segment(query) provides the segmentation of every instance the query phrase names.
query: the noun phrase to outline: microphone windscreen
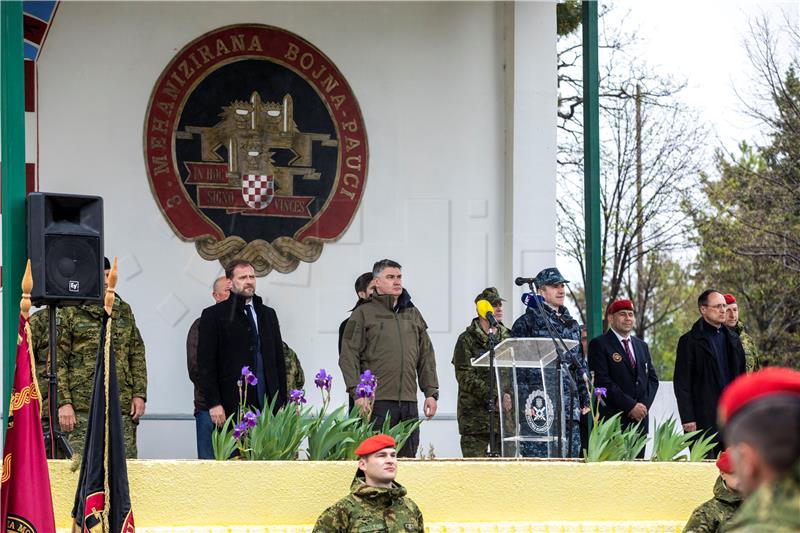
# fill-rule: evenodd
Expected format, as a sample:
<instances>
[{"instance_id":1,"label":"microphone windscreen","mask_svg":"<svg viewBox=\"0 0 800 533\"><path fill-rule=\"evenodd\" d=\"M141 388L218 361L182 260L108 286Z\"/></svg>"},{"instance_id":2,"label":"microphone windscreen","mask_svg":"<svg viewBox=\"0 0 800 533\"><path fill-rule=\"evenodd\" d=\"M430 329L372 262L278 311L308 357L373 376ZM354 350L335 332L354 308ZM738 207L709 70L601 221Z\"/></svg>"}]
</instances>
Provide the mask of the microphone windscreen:
<instances>
[{"instance_id":1,"label":"microphone windscreen","mask_svg":"<svg viewBox=\"0 0 800 533\"><path fill-rule=\"evenodd\" d=\"M485 319L487 312L492 313L495 311L489 301L483 299L476 302L476 308L477 312L480 317Z\"/></svg>"},{"instance_id":2,"label":"microphone windscreen","mask_svg":"<svg viewBox=\"0 0 800 533\"><path fill-rule=\"evenodd\" d=\"M544 301L544 299L541 295L530 292L522 293L521 299L522 303L528 307L536 308L536 303L534 298L539 299L540 303Z\"/></svg>"}]
</instances>

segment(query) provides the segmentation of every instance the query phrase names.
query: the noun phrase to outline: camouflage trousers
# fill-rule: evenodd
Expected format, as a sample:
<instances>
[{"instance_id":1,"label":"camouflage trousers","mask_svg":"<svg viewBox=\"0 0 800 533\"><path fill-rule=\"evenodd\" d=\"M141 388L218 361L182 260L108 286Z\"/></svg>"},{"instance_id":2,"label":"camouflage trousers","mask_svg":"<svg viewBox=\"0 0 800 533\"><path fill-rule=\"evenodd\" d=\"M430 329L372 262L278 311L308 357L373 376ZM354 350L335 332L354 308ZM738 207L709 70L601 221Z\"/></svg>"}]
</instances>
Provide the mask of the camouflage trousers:
<instances>
[{"instance_id":1,"label":"camouflage trousers","mask_svg":"<svg viewBox=\"0 0 800 533\"><path fill-rule=\"evenodd\" d=\"M88 424L88 412L80 411L75 411L76 423L72 432L63 432L74 454L82 456L85 443L86 432ZM136 437L139 421L134 421L127 413L122 415L123 425L123 436L127 459L136 459L138 456ZM49 424L49 419L45 418L42 421L43 431L45 435L45 442L48 442ZM62 450L57 450L57 458L65 458ZM47 452L49 457L49 449Z\"/></svg>"},{"instance_id":2,"label":"camouflage trousers","mask_svg":"<svg viewBox=\"0 0 800 533\"><path fill-rule=\"evenodd\" d=\"M462 456L466 458L471 457L485 457L488 455L489 439L489 433L483 434L461 435L460 444L461 446ZM499 434L495 434L495 440L496 450L499 455L501 453L500 442L500 438Z\"/></svg>"}]
</instances>

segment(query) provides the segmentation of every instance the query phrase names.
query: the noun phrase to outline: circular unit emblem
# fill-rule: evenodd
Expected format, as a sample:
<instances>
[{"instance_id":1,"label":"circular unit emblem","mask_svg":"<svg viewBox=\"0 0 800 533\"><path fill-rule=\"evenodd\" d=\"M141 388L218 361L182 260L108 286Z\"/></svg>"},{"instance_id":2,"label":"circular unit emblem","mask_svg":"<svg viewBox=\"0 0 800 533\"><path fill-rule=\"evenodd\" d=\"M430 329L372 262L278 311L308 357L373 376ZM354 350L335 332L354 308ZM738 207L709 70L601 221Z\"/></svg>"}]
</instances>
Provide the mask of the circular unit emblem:
<instances>
[{"instance_id":1,"label":"circular unit emblem","mask_svg":"<svg viewBox=\"0 0 800 533\"><path fill-rule=\"evenodd\" d=\"M551 401L542 390L533 390L526 400L525 407L525 417L528 425L534 433L548 435L554 420L554 415Z\"/></svg>"},{"instance_id":2,"label":"circular unit emblem","mask_svg":"<svg viewBox=\"0 0 800 533\"><path fill-rule=\"evenodd\" d=\"M314 262L320 257L324 243L338 240L351 223L362 198L368 167L368 144L363 118L357 101L347 81L329 58L307 41L288 31L270 26L249 24L223 27L206 34L186 45L165 68L152 91L144 123L144 153L150 188L170 226L181 239L194 242L201 257L226 263L235 258L249 259L261 277L274 269L282 273L293 271L301 261Z\"/></svg>"}]
</instances>

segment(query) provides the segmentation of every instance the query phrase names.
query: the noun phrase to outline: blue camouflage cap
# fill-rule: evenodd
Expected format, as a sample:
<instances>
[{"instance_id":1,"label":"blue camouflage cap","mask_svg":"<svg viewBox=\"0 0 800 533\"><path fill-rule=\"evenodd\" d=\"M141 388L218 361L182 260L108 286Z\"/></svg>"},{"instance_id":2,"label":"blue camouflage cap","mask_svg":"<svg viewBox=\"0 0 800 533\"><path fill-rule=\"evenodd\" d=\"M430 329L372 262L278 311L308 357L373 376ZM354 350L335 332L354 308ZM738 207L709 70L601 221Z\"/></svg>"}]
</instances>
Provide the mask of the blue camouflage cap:
<instances>
[{"instance_id":1,"label":"blue camouflage cap","mask_svg":"<svg viewBox=\"0 0 800 533\"><path fill-rule=\"evenodd\" d=\"M540 287L544 285L553 285L561 283L569 283L569 281L564 278L558 269L554 267L546 268L539 272L534 279L536 286Z\"/></svg>"}]
</instances>

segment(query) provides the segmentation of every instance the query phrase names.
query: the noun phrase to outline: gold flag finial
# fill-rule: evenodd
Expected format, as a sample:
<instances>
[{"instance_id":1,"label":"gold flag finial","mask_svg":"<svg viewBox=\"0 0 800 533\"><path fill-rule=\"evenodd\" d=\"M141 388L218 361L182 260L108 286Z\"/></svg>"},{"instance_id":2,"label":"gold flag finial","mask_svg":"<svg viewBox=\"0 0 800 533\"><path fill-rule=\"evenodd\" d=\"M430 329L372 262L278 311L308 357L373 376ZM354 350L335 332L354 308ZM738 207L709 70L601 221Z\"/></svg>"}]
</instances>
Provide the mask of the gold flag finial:
<instances>
[{"instance_id":1,"label":"gold flag finial","mask_svg":"<svg viewBox=\"0 0 800 533\"><path fill-rule=\"evenodd\" d=\"M104 305L105 310L108 315L111 315L112 310L115 297L115 288L118 277L117 272L117 258L115 255L108 277Z\"/></svg>"},{"instance_id":2,"label":"gold flag finial","mask_svg":"<svg viewBox=\"0 0 800 533\"><path fill-rule=\"evenodd\" d=\"M33 281L31 273L31 263L29 258L26 263L26 267L21 285L22 289L22 297L20 303L20 311L24 318L28 318L31 305L31 293L33 285Z\"/></svg>"}]
</instances>

